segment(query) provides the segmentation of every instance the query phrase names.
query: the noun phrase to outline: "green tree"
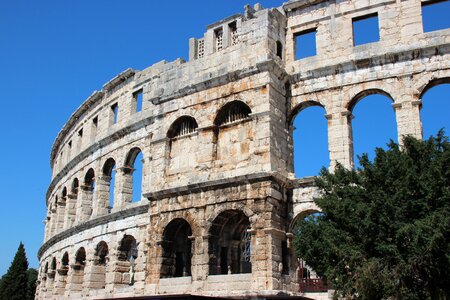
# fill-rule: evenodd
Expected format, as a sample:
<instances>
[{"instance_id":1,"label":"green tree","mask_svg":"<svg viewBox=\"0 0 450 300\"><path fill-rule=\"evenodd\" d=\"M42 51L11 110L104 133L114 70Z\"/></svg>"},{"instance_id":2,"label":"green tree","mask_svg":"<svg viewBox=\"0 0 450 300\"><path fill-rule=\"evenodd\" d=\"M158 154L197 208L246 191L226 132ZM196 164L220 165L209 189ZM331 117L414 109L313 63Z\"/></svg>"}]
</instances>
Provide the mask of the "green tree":
<instances>
[{"instance_id":1,"label":"green tree","mask_svg":"<svg viewBox=\"0 0 450 300\"><path fill-rule=\"evenodd\" d=\"M26 299L29 300L33 300L35 295L36 289L36 284L38 273L38 271L37 270L33 268L29 268L26 273L27 273L27 294Z\"/></svg>"},{"instance_id":2,"label":"green tree","mask_svg":"<svg viewBox=\"0 0 450 300\"><path fill-rule=\"evenodd\" d=\"M338 166L333 175L323 168L317 182L323 196L315 200L322 212L311 215L298 222L295 245L298 256L303 258L317 273L331 283L336 290L336 297L340 296L364 299L450 299L450 143L441 130L437 136L421 141L408 136L404 139L402 148L391 141L386 151L377 147L375 159L371 162L366 154L359 158L361 167L355 171Z\"/></svg>"},{"instance_id":3,"label":"green tree","mask_svg":"<svg viewBox=\"0 0 450 300\"><path fill-rule=\"evenodd\" d=\"M30 299L34 299L34 293L32 298L28 298L31 292L28 287L32 285L31 281L29 284L29 279L32 279L27 274L28 266L28 262L26 256L24 245L21 242L12 263L7 272L2 278L0 282L0 299L16 300Z\"/></svg>"}]
</instances>

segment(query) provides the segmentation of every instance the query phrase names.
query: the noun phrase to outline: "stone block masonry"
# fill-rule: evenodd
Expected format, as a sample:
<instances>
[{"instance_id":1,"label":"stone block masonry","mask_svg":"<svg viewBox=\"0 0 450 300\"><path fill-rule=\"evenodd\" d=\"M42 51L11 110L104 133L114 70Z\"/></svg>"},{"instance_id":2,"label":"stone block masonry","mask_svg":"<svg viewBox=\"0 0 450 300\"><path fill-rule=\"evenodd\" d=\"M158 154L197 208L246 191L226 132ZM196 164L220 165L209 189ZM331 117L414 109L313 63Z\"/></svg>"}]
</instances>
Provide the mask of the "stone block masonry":
<instances>
[{"instance_id":1,"label":"stone block masonry","mask_svg":"<svg viewBox=\"0 0 450 300\"><path fill-rule=\"evenodd\" d=\"M36 299L97 299L159 295L197 295L217 297L251 297L263 299L278 295L324 299L330 297L327 291L312 294L300 289L302 264L291 247L295 221L318 209L313 200L318 194L313 178L294 178L292 121L299 112L312 105L324 107L328 123L328 142L331 170L338 162L349 168L353 168L352 109L361 98L376 93L390 97L395 111L399 140L405 135L422 136L420 109L422 93L434 85L450 82L450 29L424 33L422 27L421 2L417 0L391 1L351 1L297 0L287 2L277 8L265 9L258 5L246 7L244 12L209 25L203 37L189 40L189 61L159 62L142 71L126 69L95 92L73 113L56 138L51 153L52 178L46 195L47 217L44 242L39 252L40 263ZM353 47L352 21L376 15L379 25L379 41ZM315 32L316 55L298 60L296 37L305 32ZM142 193L136 196L135 182L141 182Z\"/></svg>"}]
</instances>

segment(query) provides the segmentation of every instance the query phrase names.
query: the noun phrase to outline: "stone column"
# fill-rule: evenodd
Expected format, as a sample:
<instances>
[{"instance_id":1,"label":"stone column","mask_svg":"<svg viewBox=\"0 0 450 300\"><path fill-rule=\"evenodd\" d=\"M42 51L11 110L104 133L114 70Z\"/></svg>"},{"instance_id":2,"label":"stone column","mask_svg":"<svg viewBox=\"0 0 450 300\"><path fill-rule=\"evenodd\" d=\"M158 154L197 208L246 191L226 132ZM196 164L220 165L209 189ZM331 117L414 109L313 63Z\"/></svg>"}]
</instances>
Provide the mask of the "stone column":
<instances>
[{"instance_id":1,"label":"stone column","mask_svg":"<svg viewBox=\"0 0 450 300\"><path fill-rule=\"evenodd\" d=\"M55 227L56 227L57 219L57 211L54 205L53 207L52 205L50 217L49 223L50 222L49 236L47 237L51 238L56 232Z\"/></svg>"},{"instance_id":2,"label":"stone column","mask_svg":"<svg viewBox=\"0 0 450 300\"><path fill-rule=\"evenodd\" d=\"M110 185L111 177L109 176L100 176L97 178L96 191L95 189L96 196L95 198L96 200L93 206L93 215L95 216L99 216L108 214L110 211L110 207L109 203L110 199Z\"/></svg>"},{"instance_id":3,"label":"stone column","mask_svg":"<svg viewBox=\"0 0 450 300\"><path fill-rule=\"evenodd\" d=\"M95 289L105 289L106 264L102 265L98 263L98 257L95 256L95 249L89 251L87 260L86 261L86 265L84 270L84 274L83 292L86 296L93 293L90 292Z\"/></svg>"},{"instance_id":4,"label":"stone column","mask_svg":"<svg viewBox=\"0 0 450 300\"><path fill-rule=\"evenodd\" d=\"M65 212L66 212L64 219L64 228L67 229L71 228L74 225L76 217L77 199L78 193L73 193L75 194L68 194L67 197L66 208Z\"/></svg>"},{"instance_id":5,"label":"stone column","mask_svg":"<svg viewBox=\"0 0 450 300\"><path fill-rule=\"evenodd\" d=\"M66 197L61 197L58 201L57 210L56 229L55 233L58 233L63 231L64 230L64 226L65 220L64 219L66 212Z\"/></svg>"},{"instance_id":6,"label":"stone column","mask_svg":"<svg viewBox=\"0 0 450 300\"><path fill-rule=\"evenodd\" d=\"M94 190L91 186L83 185L81 185L79 195L80 193L79 203L76 214L77 218L77 223L80 223L85 222L89 220L92 214L92 206Z\"/></svg>"},{"instance_id":7,"label":"stone column","mask_svg":"<svg viewBox=\"0 0 450 300\"><path fill-rule=\"evenodd\" d=\"M421 101L412 95L406 95L402 97L402 102L392 104L395 110L396 116L398 139L399 144L402 144L402 140L404 136L410 135L418 139L422 139L422 126L420 116L420 111Z\"/></svg>"},{"instance_id":8,"label":"stone column","mask_svg":"<svg viewBox=\"0 0 450 300\"><path fill-rule=\"evenodd\" d=\"M84 265L80 265L76 263L71 265L68 274L69 272L67 279L67 287L65 293L65 297L68 298L71 296L74 298L73 295L81 294L83 288L84 272Z\"/></svg>"},{"instance_id":9,"label":"stone column","mask_svg":"<svg viewBox=\"0 0 450 300\"><path fill-rule=\"evenodd\" d=\"M353 117L350 111L343 111L327 115L325 116L328 120L328 144L330 156L330 171L334 170L337 162L341 163L345 167L350 169L354 167L353 156L353 143L351 121Z\"/></svg>"},{"instance_id":10,"label":"stone column","mask_svg":"<svg viewBox=\"0 0 450 300\"><path fill-rule=\"evenodd\" d=\"M61 297L56 297L58 296L64 296L67 280L68 266L60 266L60 268L56 270L55 285L53 291L53 296L57 296L53 298L57 299Z\"/></svg>"},{"instance_id":11,"label":"stone column","mask_svg":"<svg viewBox=\"0 0 450 300\"><path fill-rule=\"evenodd\" d=\"M124 166L117 171L116 178L117 187L114 189L118 191L118 193L114 193L118 196L114 198L117 200L114 206L114 211L119 210L127 204L132 202L133 188L133 179L132 175L134 171L133 167Z\"/></svg>"}]
</instances>

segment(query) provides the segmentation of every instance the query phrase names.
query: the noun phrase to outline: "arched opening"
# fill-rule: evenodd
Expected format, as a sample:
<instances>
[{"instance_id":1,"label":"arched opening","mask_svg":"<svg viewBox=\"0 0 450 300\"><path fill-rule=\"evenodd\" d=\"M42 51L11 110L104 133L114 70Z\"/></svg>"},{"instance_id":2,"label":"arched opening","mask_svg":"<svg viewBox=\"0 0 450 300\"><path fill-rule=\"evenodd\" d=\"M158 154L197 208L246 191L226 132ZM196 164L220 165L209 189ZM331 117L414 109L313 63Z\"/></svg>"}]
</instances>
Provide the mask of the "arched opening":
<instances>
[{"instance_id":1,"label":"arched opening","mask_svg":"<svg viewBox=\"0 0 450 300\"><path fill-rule=\"evenodd\" d=\"M298 258L298 269L297 267L298 272L297 276L301 293L302 292L326 292L329 288L328 284L320 278L317 274L302 258ZM297 240L301 233L298 227L299 222L317 222L317 218L321 217L324 214L315 210L309 210L301 213L296 216L292 223L293 231Z\"/></svg>"},{"instance_id":2,"label":"arched opening","mask_svg":"<svg viewBox=\"0 0 450 300\"><path fill-rule=\"evenodd\" d=\"M94 258L94 266L92 270L93 275L90 284L90 288L101 289L105 288L106 282L106 266L108 262L108 246L106 242L102 241L97 244L95 249Z\"/></svg>"},{"instance_id":3,"label":"arched opening","mask_svg":"<svg viewBox=\"0 0 450 300\"><path fill-rule=\"evenodd\" d=\"M422 104L420 113L422 124L423 138L427 139L432 135L436 135L439 130L443 128L448 137L450 133L450 120L449 116L450 108L450 77L442 79L431 81L425 88L421 96Z\"/></svg>"},{"instance_id":4,"label":"arched opening","mask_svg":"<svg viewBox=\"0 0 450 300\"><path fill-rule=\"evenodd\" d=\"M75 255L75 262L72 266L73 270L72 274L71 283L75 283L71 286L72 291L81 291L82 289L84 278L84 271L86 263L86 252L84 247L80 247L77 251Z\"/></svg>"},{"instance_id":5,"label":"arched opening","mask_svg":"<svg viewBox=\"0 0 450 300\"><path fill-rule=\"evenodd\" d=\"M102 241L98 243L95 250L95 255L94 264L100 266L104 266L107 264L108 256L108 246L106 242Z\"/></svg>"},{"instance_id":6,"label":"arched opening","mask_svg":"<svg viewBox=\"0 0 450 300\"><path fill-rule=\"evenodd\" d=\"M294 117L292 121L291 130L293 145L293 165L296 177L301 178L307 176L316 176L323 167L327 168L330 164L328 145L328 128L327 121L325 117L326 111L318 102L309 101L301 104L294 112Z\"/></svg>"},{"instance_id":7,"label":"arched opening","mask_svg":"<svg viewBox=\"0 0 450 300\"><path fill-rule=\"evenodd\" d=\"M167 175L174 175L180 173L186 173L187 170L193 170L196 165L196 159L198 148L196 141L197 136L192 134L196 132L198 126L196 120L189 116L182 116L173 123L167 133L168 141L168 162Z\"/></svg>"},{"instance_id":8,"label":"arched opening","mask_svg":"<svg viewBox=\"0 0 450 300\"><path fill-rule=\"evenodd\" d=\"M64 276L67 272L69 267L69 257L68 252L65 252L63 255L62 259L61 260L61 266L60 271L64 270L65 272Z\"/></svg>"},{"instance_id":9,"label":"arched opening","mask_svg":"<svg viewBox=\"0 0 450 300\"><path fill-rule=\"evenodd\" d=\"M94 171L91 167L87 172L84 179L84 184L82 188L83 192L82 207L82 212L81 217L80 215L82 221L87 221L92 214L93 210L92 208L94 200L94 195L96 187L95 178L95 173Z\"/></svg>"},{"instance_id":10,"label":"arched opening","mask_svg":"<svg viewBox=\"0 0 450 300\"><path fill-rule=\"evenodd\" d=\"M250 155L253 145L252 141L254 135L252 126L247 122L250 118L251 110L244 102L236 100L225 104L218 112L214 121L214 131L213 146L214 144L213 156L217 164L228 170L231 168L236 169L247 165L251 163ZM222 162L226 162L226 164L222 164Z\"/></svg>"},{"instance_id":11,"label":"arched opening","mask_svg":"<svg viewBox=\"0 0 450 300\"><path fill-rule=\"evenodd\" d=\"M191 266L192 246L190 238L192 234L191 226L189 224L186 220L179 218L171 221L164 230L162 244L162 261L160 277L162 278L171 277L191 276Z\"/></svg>"},{"instance_id":12,"label":"arched opening","mask_svg":"<svg viewBox=\"0 0 450 300\"><path fill-rule=\"evenodd\" d=\"M117 264L118 268L115 270L120 275L116 277L119 279L116 283L126 284L133 285L134 283L134 277L136 265L136 260L138 256L137 242L133 236L129 235L124 235L120 243L118 251L118 256L119 264Z\"/></svg>"},{"instance_id":13,"label":"arched opening","mask_svg":"<svg viewBox=\"0 0 450 300\"><path fill-rule=\"evenodd\" d=\"M78 193L79 186L79 182L78 178L76 178L72 181L71 188L71 193L75 195L79 194Z\"/></svg>"},{"instance_id":14,"label":"arched opening","mask_svg":"<svg viewBox=\"0 0 450 300\"><path fill-rule=\"evenodd\" d=\"M244 102L237 100L228 103L223 106L218 112L214 122L215 126L219 126L228 124L248 118L251 113L251 109Z\"/></svg>"},{"instance_id":15,"label":"arched opening","mask_svg":"<svg viewBox=\"0 0 450 300\"><path fill-rule=\"evenodd\" d=\"M123 192L127 191L131 191L130 202L136 202L141 201L142 193L142 186L143 166L144 160L142 152L139 148L135 147L136 148L131 149L127 157L126 161L126 165L124 169L124 178L131 177L129 181L125 180L124 188Z\"/></svg>"},{"instance_id":16,"label":"arched opening","mask_svg":"<svg viewBox=\"0 0 450 300\"><path fill-rule=\"evenodd\" d=\"M62 195L61 193L62 198L66 198L67 194L67 189L65 186L62 191Z\"/></svg>"},{"instance_id":17,"label":"arched opening","mask_svg":"<svg viewBox=\"0 0 450 300\"><path fill-rule=\"evenodd\" d=\"M61 260L59 269L57 269L57 272L59 276L55 286L56 290L53 294L60 295L64 295L67 278L67 275L69 267L69 259L68 254L66 251L63 255Z\"/></svg>"},{"instance_id":18,"label":"arched opening","mask_svg":"<svg viewBox=\"0 0 450 300\"><path fill-rule=\"evenodd\" d=\"M57 262L55 257L53 257L52 260L51 265L50 267L52 271L56 271L57 266Z\"/></svg>"},{"instance_id":19,"label":"arched opening","mask_svg":"<svg viewBox=\"0 0 450 300\"><path fill-rule=\"evenodd\" d=\"M105 198L109 201L109 205L108 209L109 213L114 206L115 187L115 183L116 165L114 158L109 158L105 163L103 167L103 179L105 186L106 184L105 195L106 193Z\"/></svg>"},{"instance_id":20,"label":"arched opening","mask_svg":"<svg viewBox=\"0 0 450 300\"><path fill-rule=\"evenodd\" d=\"M171 139L174 138L187 135L195 132L198 127L198 125L196 121L193 117L187 116L183 116L174 121L174 122L169 129L167 133L167 137Z\"/></svg>"},{"instance_id":21,"label":"arched opening","mask_svg":"<svg viewBox=\"0 0 450 300\"><path fill-rule=\"evenodd\" d=\"M251 254L251 235L249 218L241 211L237 210L227 210L218 215L213 222L209 231L209 275L226 274L252 273Z\"/></svg>"},{"instance_id":22,"label":"arched opening","mask_svg":"<svg viewBox=\"0 0 450 300\"><path fill-rule=\"evenodd\" d=\"M359 167L359 161L357 157L361 155L366 152L371 160L374 158L376 147L385 148L391 139L397 142L397 129L395 112L392 106L393 100L386 92L379 90L368 90L362 92L356 96L350 104L348 110L352 112L354 119L351 121L353 150L353 159L355 167Z\"/></svg>"}]
</instances>

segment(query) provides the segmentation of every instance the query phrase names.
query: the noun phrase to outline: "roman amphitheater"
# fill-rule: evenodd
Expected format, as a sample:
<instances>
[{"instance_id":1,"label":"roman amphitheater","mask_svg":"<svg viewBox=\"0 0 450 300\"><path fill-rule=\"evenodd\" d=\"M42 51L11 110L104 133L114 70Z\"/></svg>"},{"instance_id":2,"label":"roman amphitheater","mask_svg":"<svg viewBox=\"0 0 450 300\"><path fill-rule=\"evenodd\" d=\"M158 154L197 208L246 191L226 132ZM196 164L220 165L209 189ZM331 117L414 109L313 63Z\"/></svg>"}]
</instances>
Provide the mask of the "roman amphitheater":
<instances>
[{"instance_id":1,"label":"roman amphitheater","mask_svg":"<svg viewBox=\"0 0 450 300\"><path fill-rule=\"evenodd\" d=\"M176 300L199 297L273 299L282 297L324 299L330 297L326 283L315 277L295 254L292 244L294 223L298 218L317 210L313 198L317 194L312 177L296 178L294 174L292 133L294 118L310 106L323 106L328 126L328 146L331 168L338 162L349 168L353 168L352 111L360 99L372 94L380 94L391 98L399 138L408 135L422 136L421 112L422 95L432 86L450 82L450 29L424 31L422 10L432 2L416 0L299 0L287 2L276 8L265 9L260 5L246 6L244 11L208 26L203 37L189 40L189 60L162 61L142 70L127 69L106 83L101 90L92 93L71 116L56 138L51 151L52 176L46 197L47 212L44 242L38 253L40 262L36 299L96 299L137 297L158 299L177 295ZM369 19L377 21L378 39L369 43L356 44L354 34L358 21ZM313 33L316 53L302 58L302 38Z\"/></svg>"}]
</instances>

